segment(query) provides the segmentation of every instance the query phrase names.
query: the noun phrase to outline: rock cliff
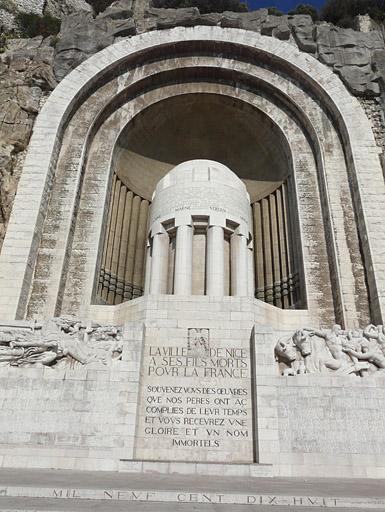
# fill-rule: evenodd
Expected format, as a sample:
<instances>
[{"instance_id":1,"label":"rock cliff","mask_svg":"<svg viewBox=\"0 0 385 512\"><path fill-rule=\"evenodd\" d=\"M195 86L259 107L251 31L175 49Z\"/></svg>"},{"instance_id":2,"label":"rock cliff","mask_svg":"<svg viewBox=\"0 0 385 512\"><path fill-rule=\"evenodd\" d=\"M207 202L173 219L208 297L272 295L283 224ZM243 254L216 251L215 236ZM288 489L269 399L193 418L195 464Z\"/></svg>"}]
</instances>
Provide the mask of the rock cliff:
<instances>
[{"instance_id":1,"label":"rock cliff","mask_svg":"<svg viewBox=\"0 0 385 512\"><path fill-rule=\"evenodd\" d=\"M92 7L84 0L0 0L0 25L7 30L17 29L17 25L15 17L19 12L33 13L39 15L48 14L58 18L62 18L72 13L83 11L92 13L93 11Z\"/></svg>"},{"instance_id":2,"label":"rock cliff","mask_svg":"<svg viewBox=\"0 0 385 512\"><path fill-rule=\"evenodd\" d=\"M385 73L385 54L383 33L379 31L360 32L349 29L343 29L324 23L315 25L309 15L271 16L266 9L245 13L226 12L201 15L197 8L173 9L156 9L151 7L148 0L118 0L96 17L89 3L82 0L0 0L0 23L6 30L13 27L16 13L24 10L41 14L48 13L63 19L58 37L26 39L6 39L0 53L0 99L3 107L0 114L0 249L5 232L23 161L35 118L45 100L59 81L89 56L119 40L145 31L166 29L178 26L208 25L240 28L253 31L288 42L313 55L339 75L351 92L366 100L379 101L383 88Z\"/></svg>"}]
</instances>

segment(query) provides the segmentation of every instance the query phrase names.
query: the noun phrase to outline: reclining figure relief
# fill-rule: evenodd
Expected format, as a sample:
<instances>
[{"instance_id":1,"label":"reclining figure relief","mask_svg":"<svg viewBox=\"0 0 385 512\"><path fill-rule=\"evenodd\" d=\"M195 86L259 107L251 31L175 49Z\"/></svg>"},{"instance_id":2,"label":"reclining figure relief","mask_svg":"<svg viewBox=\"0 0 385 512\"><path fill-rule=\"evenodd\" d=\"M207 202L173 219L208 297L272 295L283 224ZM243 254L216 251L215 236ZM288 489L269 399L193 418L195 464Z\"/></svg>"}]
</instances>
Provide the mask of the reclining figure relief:
<instances>
[{"instance_id":1,"label":"reclining figure relief","mask_svg":"<svg viewBox=\"0 0 385 512\"><path fill-rule=\"evenodd\" d=\"M280 373L285 376L315 373L333 373L337 375L354 375L362 377L385 371L385 326L368 325L364 330L343 330L340 325L335 325L330 329L313 329L305 328L297 330L292 336L279 339L275 347L275 358L279 365Z\"/></svg>"},{"instance_id":2,"label":"reclining figure relief","mask_svg":"<svg viewBox=\"0 0 385 512\"><path fill-rule=\"evenodd\" d=\"M87 365L94 363L108 365L115 359L120 359L122 354L121 331L115 327L96 324L87 324L77 319L69 317L52 318L43 324L31 324L25 327L21 325L16 327L12 326L0 325L0 366L16 366L20 367L37 366L63 366L68 365L72 367Z\"/></svg>"}]
</instances>

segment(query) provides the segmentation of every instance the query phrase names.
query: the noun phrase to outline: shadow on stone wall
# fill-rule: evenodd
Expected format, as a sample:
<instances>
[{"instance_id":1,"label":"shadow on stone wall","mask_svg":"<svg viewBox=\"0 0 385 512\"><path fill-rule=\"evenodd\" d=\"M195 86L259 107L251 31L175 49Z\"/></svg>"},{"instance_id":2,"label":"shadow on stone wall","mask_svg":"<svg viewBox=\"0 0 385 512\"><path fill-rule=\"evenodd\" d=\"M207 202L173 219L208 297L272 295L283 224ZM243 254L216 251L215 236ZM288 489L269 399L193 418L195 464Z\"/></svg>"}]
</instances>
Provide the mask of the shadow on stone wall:
<instances>
[{"instance_id":1,"label":"shadow on stone wall","mask_svg":"<svg viewBox=\"0 0 385 512\"><path fill-rule=\"evenodd\" d=\"M3 106L0 118L0 250L2 244L24 158L36 116L50 93L67 74L90 56L117 41L147 31L169 29L178 26L204 25L237 28L253 31L285 41L314 56L339 75L351 93L363 99L366 110L375 121L375 129L379 146L384 146L384 127L381 97L385 73L385 56L383 31L377 30L362 32L339 28L326 23L314 24L309 15L277 16L269 15L267 8L245 13L226 12L201 15L197 8L172 9L156 9L149 6L149 0L120 0L95 17L84 0L68 0L60 3L62 9L54 11L55 1L51 0L48 5L53 13L63 18L59 37L6 40L0 56L0 99ZM0 23L2 11L0 5Z\"/></svg>"}]
</instances>

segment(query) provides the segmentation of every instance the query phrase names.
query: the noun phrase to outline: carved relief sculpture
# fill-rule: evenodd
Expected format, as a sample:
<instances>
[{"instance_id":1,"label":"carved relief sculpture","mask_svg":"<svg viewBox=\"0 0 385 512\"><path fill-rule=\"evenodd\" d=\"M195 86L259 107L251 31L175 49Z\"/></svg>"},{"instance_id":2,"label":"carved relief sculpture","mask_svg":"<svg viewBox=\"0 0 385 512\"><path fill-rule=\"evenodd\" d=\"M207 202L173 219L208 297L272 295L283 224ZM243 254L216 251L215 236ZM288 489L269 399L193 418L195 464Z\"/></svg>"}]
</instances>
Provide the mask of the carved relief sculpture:
<instances>
[{"instance_id":1,"label":"carved relief sculpture","mask_svg":"<svg viewBox=\"0 0 385 512\"><path fill-rule=\"evenodd\" d=\"M305 328L297 330L293 335L279 340L275 347L275 356L280 368L280 373L285 376L313 373L333 373L339 375L354 375L362 377L385 371L385 326L368 325L364 330L343 330L339 325L335 325L330 329L313 329Z\"/></svg>"},{"instance_id":2,"label":"carved relief sculpture","mask_svg":"<svg viewBox=\"0 0 385 512\"><path fill-rule=\"evenodd\" d=\"M209 349L209 329L203 328L188 328L188 341L187 346L188 350L198 354L201 353L204 355Z\"/></svg>"},{"instance_id":3,"label":"carved relief sculpture","mask_svg":"<svg viewBox=\"0 0 385 512\"><path fill-rule=\"evenodd\" d=\"M87 324L77 319L69 317L62 317L49 320L43 324L31 324L27 327L21 326L16 327L0 325L0 366L13 366L24 367L41 365L45 366L82 365L97 363L108 365L113 359L120 359L122 354L121 331L114 327L95 324Z\"/></svg>"}]
</instances>

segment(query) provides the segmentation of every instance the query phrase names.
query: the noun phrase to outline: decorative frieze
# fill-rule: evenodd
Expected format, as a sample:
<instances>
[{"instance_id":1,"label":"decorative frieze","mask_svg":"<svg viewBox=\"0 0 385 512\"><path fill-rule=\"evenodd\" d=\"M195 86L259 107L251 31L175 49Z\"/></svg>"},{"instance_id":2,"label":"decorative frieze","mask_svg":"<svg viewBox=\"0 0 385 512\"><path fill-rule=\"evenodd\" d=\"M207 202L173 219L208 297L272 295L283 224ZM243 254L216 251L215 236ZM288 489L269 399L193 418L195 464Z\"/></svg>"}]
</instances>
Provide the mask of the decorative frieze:
<instances>
[{"instance_id":1,"label":"decorative frieze","mask_svg":"<svg viewBox=\"0 0 385 512\"><path fill-rule=\"evenodd\" d=\"M279 339L275 347L275 356L279 366L281 374L285 376L312 373L332 373L342 375L353 375L365 377L385 370L385 325L378 326L368 325L364 330L343 330L339 325L335 325L330 329L315 329L307 328L299 329L291 336Z\"/></svg>"},{"instance_id":2,"label":"decorative frieze","mask_svg":"<svg viewBox=\"0 0 385 512\"><path fill-rule=\"evenodd\" d=\"M122 334L119 328L91 323L86 323L81 320L69 317L62 317L48 320L42 324L21 322L18 326L16 322L11 325L0 324L0 366L7 366L28 367L40 365L47 366L63 366L88 365L92 363L108 365L115 359L120 359L122 355Z\"/></svg>"}]
</instances>

